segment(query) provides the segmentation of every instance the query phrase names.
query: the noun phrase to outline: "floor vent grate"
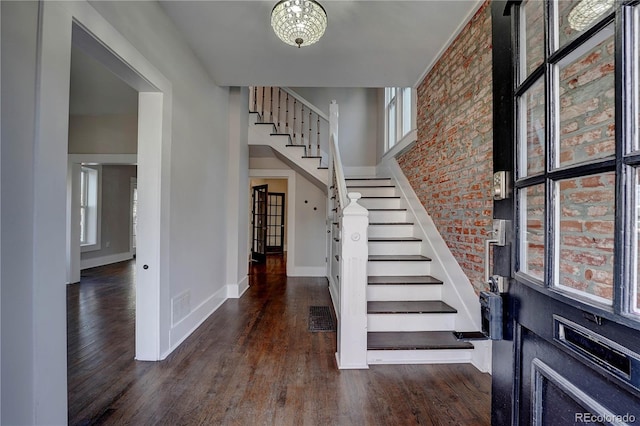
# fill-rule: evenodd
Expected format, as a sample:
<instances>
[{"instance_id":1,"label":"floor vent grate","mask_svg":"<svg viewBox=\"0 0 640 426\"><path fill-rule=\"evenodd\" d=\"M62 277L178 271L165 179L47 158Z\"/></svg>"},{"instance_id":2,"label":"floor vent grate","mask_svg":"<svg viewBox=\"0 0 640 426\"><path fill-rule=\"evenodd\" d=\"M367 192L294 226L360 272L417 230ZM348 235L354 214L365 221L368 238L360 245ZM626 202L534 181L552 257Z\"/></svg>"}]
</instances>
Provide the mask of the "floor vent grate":
<instances>
[{"instance_id":1,"label":"floor vent grate","mask_svg":"<svg viewBox=\"0 0 640 426\"><path fill-rule=\"evenodd\" d=\"M336 323L332 314L331 310L329 306L309 306L309 316L308 327L309 331L313 332L326 331L336 331Z\"/></svg>"}]
</instances>

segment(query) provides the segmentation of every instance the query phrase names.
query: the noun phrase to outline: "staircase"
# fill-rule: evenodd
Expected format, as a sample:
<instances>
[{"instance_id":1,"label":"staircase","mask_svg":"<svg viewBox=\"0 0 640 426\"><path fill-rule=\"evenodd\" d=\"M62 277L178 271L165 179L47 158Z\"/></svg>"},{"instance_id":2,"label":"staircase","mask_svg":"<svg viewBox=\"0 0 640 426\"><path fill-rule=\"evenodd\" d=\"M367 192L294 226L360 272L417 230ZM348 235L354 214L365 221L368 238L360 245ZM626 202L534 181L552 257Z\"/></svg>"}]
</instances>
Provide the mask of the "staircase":
<instances>
[{"instance_id":1,"label":"staircase","mask_svg":"<svg viewBox=\"0 0 640 426\"><path fill-rule=\"evenodd\" d=\"M276 87L252 87L250 91L249 145L270 146L276 157L320 188L326 193L328 178L327 155L326 150L328 135L328 117L318 109L288 89Z\"/></svg>"},{"instance_id":2,"label":"staircase","mask_svg":"<svg viewBox=\"0 0 640 426\"><path fill-rule=\"evenodd\" d=\"M340 369L366 368L371 364L471 363L482 371L490 370L490 344L486 341L458 340L453 332L476 332L479 326L479 304L468 279L457 263L398 166L387 166L393 178L357 177L346 179L340 158L337 129L338 116L337 105L331 104L329 117L287 88L253 87L250 91L250 112L249 145L268 145L276 156L328 194L328 257L327 273L331 295L339 322L337 361Z\"/></svg>"},{"instance_id":3,"label":"staircase","mask_svg":"<svg viewBox=\"0 0 640 426\"><path fill-rule=\"evenodd\" d=\"M462 363L471 362L473 344L467 341L460 341L455 338L453 332L456 328L457 309L442 301L443 280L431 276L431 258L422 255L422 241L408 212L391 178L346 178L348 192L359 192L363 196L358 202L369 210L368 245L369 249L367 294L367 363L372 364L426 363Z\"/></svg>"}]
</instances>

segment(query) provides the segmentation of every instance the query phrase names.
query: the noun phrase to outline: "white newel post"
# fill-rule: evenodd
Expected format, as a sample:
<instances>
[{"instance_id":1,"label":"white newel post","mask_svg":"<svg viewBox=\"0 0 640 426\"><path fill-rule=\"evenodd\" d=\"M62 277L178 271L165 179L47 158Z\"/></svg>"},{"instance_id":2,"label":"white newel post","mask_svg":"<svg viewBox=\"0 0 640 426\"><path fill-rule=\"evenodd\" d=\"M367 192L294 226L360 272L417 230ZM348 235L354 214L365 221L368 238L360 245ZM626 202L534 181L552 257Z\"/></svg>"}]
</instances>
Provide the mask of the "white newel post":
<instances>
[{"instance_id":1,"label":"white newel post","mask_svg":"<svg viewBox=\"0 0 640 426\"><path fill-rule=\"evenodd\" d=\"M338 337L336 357L339 369L368 369L367 356L367 302L366 298L367 276L368 246L368 210L358 204L357 200L361 198L361 193L348 193L350 202L342 211L341 232L342 252L340 258L340 318L338 326Z\"/></svg>"}]
</instances>

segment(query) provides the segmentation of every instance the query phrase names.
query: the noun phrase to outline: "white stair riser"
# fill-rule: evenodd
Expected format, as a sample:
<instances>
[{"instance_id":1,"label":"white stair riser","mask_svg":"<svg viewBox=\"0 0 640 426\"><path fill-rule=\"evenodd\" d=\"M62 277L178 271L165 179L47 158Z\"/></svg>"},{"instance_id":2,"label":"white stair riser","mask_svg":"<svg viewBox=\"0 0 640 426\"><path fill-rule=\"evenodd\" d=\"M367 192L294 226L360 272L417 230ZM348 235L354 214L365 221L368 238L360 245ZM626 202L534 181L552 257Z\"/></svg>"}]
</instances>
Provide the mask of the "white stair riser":
<instances>
[{"instance_id":1,"label":"white stair riser","mask_svg":"<svg viewBox=\"0 0 640 426\"><path fill-rule=\"evenodd\" d=\"M442 296L442 285L394 285L367 285L367 301L413 301L436 300L440 300Z\"/></svg>"},{"instance_id":2,"label":"white stair riser","mask_svg":"<svg viewBox=\"0 0 640 426\"><path fill-rule=\"evenodd\" d=\"M368 364L443 364L466 363L470 363L473 349L459 349L455 350L449 349L441 349L437 350L367 350L367 360Z\"/></svg>"},{"instance_id":3,"label":"white stair riser","mask_svg":"<svg viewBox=\"0 0 640 426\"><path fill-rule=\"evenodd\" d=\"M436 314L408 314L367 314L367 329L369 332L382 331L430 331L455 330L455 314L444 314L440 313Z\"/></svg>"},{"instance_id":4,"label":"white stair riser","mask_svg":"<svg viewBox=\"0 0 640 426\"><path fill-rule=\"evenodd\" d=\"M362 179L356 179L352 180L346 180L346 186L373 186L388 185L392 185L391 179L379 179L381 180L376 179L372 180Z\"/></svg>"},{"instance_id":5,"label":"white stair riser","mask_svg":"<svg viewBox=\"0 0 640 426\"><path fill-rule=\"evenodd\" d=\"M419 276L430 275L430 262L426 261L369 261L367 270L369 276Z\"/></svg>"},{"instance_id":6,"label":"white stair riser","mask_svg":"<svg viewBox=\"0 0 640 426\"><path fill-rule=\"evenodd\" d=\"M347 192L356 192L360 193L363 197L368 196L386 197L387 196L397 196L395 187L384 188L370 187L371 188L365 187L347 187Z\"/></svg>"},{"instance_id":7,"label":"white stair riser","mask_svg":"<svg viewBox=\"0 0 640 426\"><path fill-rule=\"evenodd\" d=\"M419 255L421 248L421 242L419 241L386 242L381 242L369 241L368 246L370 255Z\"/></svg>"},{"instance_id":8,"label":"white stair riser","mask_svg":"<svg viewBox=\"0 0 640 426\"><path fill-rule=\"evenodd\" d=\"M358 203L368 209L374 209L378 208L391 209L402 208L402 200L399 198L362 198L358 200Z\"/></svg>"},{"instance_id":9,"label":"white stair riser","mask_svg":"<svg viewBox=\"0 0 640 426\"><path fill-rule=\"evenodd\" d=\"M403 210L392 210L390 211L369 211L369 223L374 223L397 222L405 222L407 217L407 211Z\"/></svg>"},{"instance_id":10,"label":"white stair riser","mask_svg":"<svg viewBox=\"0 0 640 426\"><path fill-rule=\"evenodd\" d=\"M368 233L369 237L412 237L414 232L413 225L370 225L368 229Z\"/></svg>"}]
</instances>

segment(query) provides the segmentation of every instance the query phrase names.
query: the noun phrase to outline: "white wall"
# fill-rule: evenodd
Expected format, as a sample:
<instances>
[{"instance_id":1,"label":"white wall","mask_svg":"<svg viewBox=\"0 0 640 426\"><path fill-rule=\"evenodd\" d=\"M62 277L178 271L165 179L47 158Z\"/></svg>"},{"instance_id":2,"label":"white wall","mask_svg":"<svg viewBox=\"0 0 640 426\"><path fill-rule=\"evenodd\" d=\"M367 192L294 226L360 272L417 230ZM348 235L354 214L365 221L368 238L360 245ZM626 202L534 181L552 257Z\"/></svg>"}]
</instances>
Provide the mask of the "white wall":
<instances>
[{"instance_id":1,"label":"white wall","mask_svg":"<svg viewBox=\"0 0 640 426\"><path fill-rule=\"evenodd\" d=\"M35 424L35 398L34 391L35 375L33 359L35 332L34 327L34 307L32 303L34 292L32 265L33 261L33 224L34 204L33 200L34 168L33 160L35 131L36 58L37 54L38 4L34 2L0 2L1 14L1 101L2 105L1 150L1 222L12 226L2 228L1 253L1 331L2 349L0 379L2 403L2 424Z\"/></svg>"},{"instance_id":2,"label":"white wall","mask_svg":"<svg viewBox=\"0 0 640 426\"><path fill-rule=\"evenodd\" d=\"M226 204L228 217L227 230L227 271L228 297L240 297L248 287L248 218L245 213L249 208L248 200L249 188L248 166L249 162L248 129L249 124L248 88L232 87L229 93L229 157L227 173L228 177L228 193L226 201L222 205Z\"/></svg>"},{"instance_id":3,"label":"white wall","mask_svg":"<svg viewBox=\"0 0 640 426\"><path fill-rule=\"evenodd\" d=\"M138 115L133 114L86 115L69 115L69 154L137 154L137 149Z\"/></svg>"},{"instance_id":4,"label":"white wall","mask_svg":"<svg viewBox=\"0 0 640 426\"><path fill-rule=\"evenodd\" d=\"M45 135L35 135L36 106L68 108L68 87L56 86L55 90L36 92L37 37L39 33L38 8L43 7L51 11L44 25L47 32L65 33L70 41L71 21L63 10L85 6L77 3L2 2L2 204L2 222L13 225L2 236L2 424L58 424L66 422L66 328L64 280L66 166L66 152L55 152L50 163L43 161L50 148L35 144L46 140ZM162 279L169 278L169 288L160 291L160 352L165 354L189 334L226 296L226 265L227 211L220 206L227 196L228 118L228 89L216 87L158 4L154 2L96 2L94 6L172 85L171 105L171 151L163 154L163 164L170 164L170 171L163 171L162 178L169 177L170 197L162 197L162 209L168 219L167 264L162 264ZM172 326L166 300L185 291L191 292L192 309L179 326ZM41 57L54 58L59 62L70 60L70 47L49 40ZM37 261L45 258L51 255L45 263L55 265L46 280ZM52 234L55 238L45 245L34 245L35 236ZM58 166L52 180L45 180L49 170ZM42 209L51 202L57 207L52 211ZM67 132L61 128L56 136ZM69 78L58 74L56 79ZM164 162L167 154L171 162Z\"/></svg>"},{"instance_id":5,"label":"white wall","mask_svg":"<svg viewBox=\"0 0 640 426\"><path fill-rule=\"evenodd\" d=\"M328 115L330 102L336 100L339 107L339 144L342 161L345 168L349 168L356 172L360 168L375 167L377 163L376 148L378 137L378 89L358 88L291 88L297 93Z\"/></svg>"}]
</instances>

